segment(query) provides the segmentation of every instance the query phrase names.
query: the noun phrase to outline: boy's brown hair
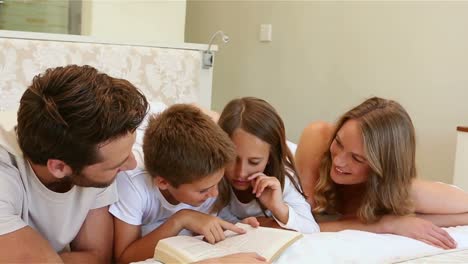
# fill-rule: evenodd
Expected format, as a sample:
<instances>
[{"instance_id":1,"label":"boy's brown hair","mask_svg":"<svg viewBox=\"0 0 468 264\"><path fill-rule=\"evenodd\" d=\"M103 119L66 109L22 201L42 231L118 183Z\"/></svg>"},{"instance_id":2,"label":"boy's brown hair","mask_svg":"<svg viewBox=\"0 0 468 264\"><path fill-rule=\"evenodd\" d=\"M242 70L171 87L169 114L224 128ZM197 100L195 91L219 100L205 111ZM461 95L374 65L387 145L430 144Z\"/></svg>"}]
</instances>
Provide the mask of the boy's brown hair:
<instances>
[{"instance_id":1,"label":"boy's brown hair","mask_svg":"<svg viewBox=\"0 0 468 264\"><path fill-rule=\"evenodd\" d=\"M194 106L186 104L177 104L170 107L158 115L150 117L149 123L144 136L143 147L144 157L146 169L152 177L160 176L169 182L173 187L177 188L182 184L191 183L199 179L214 173L219 170L225 167L228 163L233 161L236 155L235 147L230 139L227 135L210 117L205 114L198 108Z\"/></svg>"},{"instance_id":2,"label":"boy's brown hair","mask_svg":"<svg viewBox=\"0 0 468 264\"><path fill-rule=\"evenodd\" d=\"M65 67L49 68L42 74L35 76L31 84L21 98L18 113L17 133L19 145L26 157L35 164L46 165L48 159L60 159L73 169L76 175L86 166L100 162L101 158L98 151L99 146L135 130L143 120L147 112L148 104L143 94L128 81L111 77L90 66L69 65Z\"/></svg>"}]
</instances>

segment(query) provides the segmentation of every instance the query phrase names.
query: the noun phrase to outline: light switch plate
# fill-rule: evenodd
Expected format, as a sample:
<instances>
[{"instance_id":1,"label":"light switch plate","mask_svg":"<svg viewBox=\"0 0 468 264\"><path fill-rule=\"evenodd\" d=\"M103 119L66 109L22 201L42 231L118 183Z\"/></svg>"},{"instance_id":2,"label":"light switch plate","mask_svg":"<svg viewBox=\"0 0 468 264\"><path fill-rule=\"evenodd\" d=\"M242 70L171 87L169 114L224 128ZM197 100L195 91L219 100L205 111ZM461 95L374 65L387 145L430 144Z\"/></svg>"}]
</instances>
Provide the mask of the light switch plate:
<instances>
[{"instance_id":1,"label":"light switch plate","mask_svg":"<svg viewBox=\"0 0 468 264\"><path fill-rule=\"evenodd\" d=\"M260 32L259 37L261 42L271 42L272 40L272 24L261 24L260 27Z\"/></svg>"}]
</instances>

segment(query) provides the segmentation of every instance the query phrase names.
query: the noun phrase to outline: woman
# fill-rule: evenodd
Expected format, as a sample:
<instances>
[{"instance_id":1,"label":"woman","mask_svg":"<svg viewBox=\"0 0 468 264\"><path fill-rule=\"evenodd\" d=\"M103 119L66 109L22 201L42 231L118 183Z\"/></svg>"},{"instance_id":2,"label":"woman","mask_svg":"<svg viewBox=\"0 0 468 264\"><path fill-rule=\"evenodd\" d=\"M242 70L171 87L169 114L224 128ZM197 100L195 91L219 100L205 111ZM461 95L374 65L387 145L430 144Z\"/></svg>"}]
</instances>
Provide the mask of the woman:
<instances>
[{"instance_id":1,"label":"woman","mask_svg":"<svg viewBox=\"0 0 468 264\"><path fill-rule=\"evenodd\" d=\"M459 189L446 184L423 181L416 178L415 153L415 131L410 117L401 105L394 101L374 97L353 108L342 116L335 126L321 122L311 124L303 131L296 154L296 159L304 188L315 213L322 216L326 215L338 217L338 221L320 222L321 231L337 231L345 229L356 229L380 233L392 233L414 238L432 245L447 249L456 247L456 243L441 227L468 224L468 194Z\"/></svg>"},{"instance_id":2,"label":"woman","mask_svg":"<svg viewBox=\"0 0 468 264\"><path fill-rule=\"evenodd\" d=\"M286 144L285 130L283 122L272 106L262 99L250 97L233 100L227 104L220 116L218 123L223 130L230 136L236 146L237 156L235 163L226 168L224 180L220 186L218 200L215 210L224 209L219 216L233 222L250 217L273 217L274 221L281 227L295 230L305 233L318 232L318 227L310 211L310 207L303 195L301 186L297 176L293 156Z\"/></svg>"}]
</instances>

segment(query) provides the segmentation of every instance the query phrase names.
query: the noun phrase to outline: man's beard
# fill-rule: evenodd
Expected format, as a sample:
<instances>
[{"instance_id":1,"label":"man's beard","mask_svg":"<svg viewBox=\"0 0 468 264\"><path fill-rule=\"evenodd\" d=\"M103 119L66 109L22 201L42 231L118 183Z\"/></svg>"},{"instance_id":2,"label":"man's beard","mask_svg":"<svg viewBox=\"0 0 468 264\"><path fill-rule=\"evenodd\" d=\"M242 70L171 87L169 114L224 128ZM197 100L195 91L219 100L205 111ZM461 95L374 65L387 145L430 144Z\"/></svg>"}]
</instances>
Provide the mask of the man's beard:
<instances>
[{"instance_id":1,"label":"man's beard","mask_svg":"<svg viewBox=\"0 0 468 264\"><path fill-rule=\"evenodd\" d=\"M88 179L85 175L80 172L76 174L74 173L70 175L64 177L63 180L69 182L71 185L75 185L81 187L82 187L105 188L109 186L113 183L115 178L108 182L98 182Z\"/></svg>"}]
</instances>

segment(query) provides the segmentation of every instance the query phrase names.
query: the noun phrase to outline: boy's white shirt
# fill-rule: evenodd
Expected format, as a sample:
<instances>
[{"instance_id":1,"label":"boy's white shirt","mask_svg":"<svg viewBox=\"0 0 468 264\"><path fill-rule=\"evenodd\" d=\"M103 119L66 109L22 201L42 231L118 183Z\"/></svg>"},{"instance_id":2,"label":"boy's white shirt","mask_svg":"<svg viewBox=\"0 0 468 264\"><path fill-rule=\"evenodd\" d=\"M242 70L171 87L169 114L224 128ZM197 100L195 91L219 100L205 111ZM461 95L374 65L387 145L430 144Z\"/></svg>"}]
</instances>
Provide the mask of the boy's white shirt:
<instances>
[{"instance_id":1,"label":"boy's white shirt","mask_svg":"<svg viewBox=\"0 0 468 264\"><path fill-rule=\"evenodd\" d=\"M121 172L117 177L117 188L119 195L119 201L110 206L109 212L120 220L132 225L137 225L141 226L142 236L144 236L157 228L175 213L183 209L189 209L208 214L216 198L210 198L200 206L196 207L182 203L175 205L169 203L165 198L157 187L153 185L152 177L144 170L138 168L132 171ZM191 235L191 232L183 229L179 235Z\"/></svg>"},{"instance_id":2,"label":"boy's white shirt","mask_svg":"<svg viewBox=\"0 0 468 264\"><path fill-rule=\"evenodd\" d=\"M310 233L319 232L319 227L312 214L310 206L305 199L296 189L287 176L285 179L285 185L283 193L283 200L289 208L288 223L283 223L275 218L274 218L279 225L284 228L298 231L304 233ZM265 216L262 211L257 201L253 200L248 203L243 203L238 200L231 187L230 191L231 193L231 199L228 205L219 212L218 216L227 221L234 223L251 216L258 217ZM266 211L267 216L272 216L271 211L267 210Z\"/></svg>"}]
</instances>

